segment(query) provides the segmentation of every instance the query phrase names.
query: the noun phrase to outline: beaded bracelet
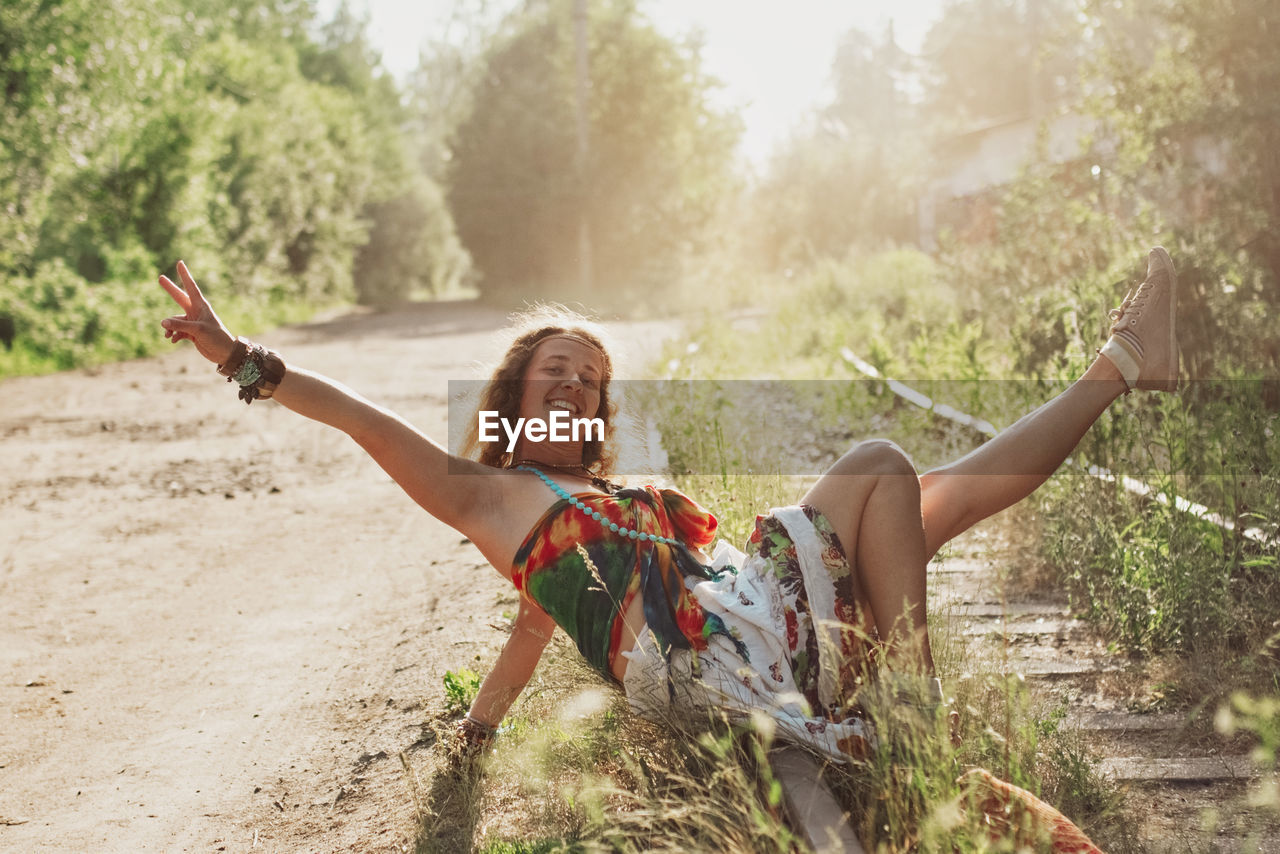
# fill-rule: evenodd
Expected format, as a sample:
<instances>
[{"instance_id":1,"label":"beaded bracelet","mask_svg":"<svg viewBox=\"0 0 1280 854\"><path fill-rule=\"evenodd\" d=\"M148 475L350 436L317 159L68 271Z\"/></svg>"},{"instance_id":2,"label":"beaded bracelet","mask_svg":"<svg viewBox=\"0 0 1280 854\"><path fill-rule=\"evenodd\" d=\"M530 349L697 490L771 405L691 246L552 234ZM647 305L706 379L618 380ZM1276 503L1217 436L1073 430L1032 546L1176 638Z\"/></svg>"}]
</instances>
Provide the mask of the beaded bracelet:
<instances>
[{"instance_id":1,"label":"beaded bracelet","mask_svg":"<svg viewBox=\"0 0 1280 854\"><path fill-rule=\"evenodd\" d=\"M241 387L253 385L262 375L261 369L253 358L246 358L243 363L240 369L233 377L229 378L235 382Z\"/></svg>"}]
</instances>

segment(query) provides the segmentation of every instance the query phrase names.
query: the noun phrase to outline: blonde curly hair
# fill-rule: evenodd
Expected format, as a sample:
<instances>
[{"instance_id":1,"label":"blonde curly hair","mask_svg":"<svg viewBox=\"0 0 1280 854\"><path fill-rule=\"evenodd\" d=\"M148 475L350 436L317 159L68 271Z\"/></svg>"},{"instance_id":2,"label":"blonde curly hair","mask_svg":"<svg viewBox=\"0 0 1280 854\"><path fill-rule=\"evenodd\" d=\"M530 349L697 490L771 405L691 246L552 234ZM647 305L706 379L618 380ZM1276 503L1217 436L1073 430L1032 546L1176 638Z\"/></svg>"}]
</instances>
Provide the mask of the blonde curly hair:
<instances>
[{"instance_id":1,"label":"blonde curly hair","mask_svg":"<svg viewBox=\"0 0 1280 854\"><path fill-rule=\"evenodd\" d=\"M603 440L590 440L584 443L582 465L602 478L611 475L617 463L615 442L617 406L610 398L609 387L614 368L609 346L609 336L600 325L575 312L559 306L540 306L517 316L512 326L513 339L482 391L477 411L497 411L498 417L513 422L518 418L523 395L525 373L538 345L547 338L558 335L572 335L583 339L598 349L602 358L599 410L590 417L599 417L605 424ZM461 455L495 468L507 468L514 460L500 442L479 443L478 417L472 417L463 442Z\"/></svg>"}]
</instances>

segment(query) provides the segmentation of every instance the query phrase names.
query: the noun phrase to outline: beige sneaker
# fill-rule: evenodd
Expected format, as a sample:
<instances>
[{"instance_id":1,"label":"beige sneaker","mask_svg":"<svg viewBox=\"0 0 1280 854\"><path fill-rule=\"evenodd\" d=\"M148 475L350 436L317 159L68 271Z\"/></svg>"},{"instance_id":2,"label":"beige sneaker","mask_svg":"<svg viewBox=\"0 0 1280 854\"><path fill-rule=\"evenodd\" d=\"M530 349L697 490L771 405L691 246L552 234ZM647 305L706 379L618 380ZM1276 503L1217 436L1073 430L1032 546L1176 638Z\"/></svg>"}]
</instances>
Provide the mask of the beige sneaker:
<instances>
[{"instance_id":1,"label":"beige sneaker","mask_svg":"<svg viewBox=\"0 0 1280 854\"><path fill-rule=\"evenodd\" d=\"M1167 250L1157 246L1149 253L1147 277L1137 290L1127 296L1120 307L1109 312L1113 323L1110 337L1100 352L1111 360L1121 372L1129 388L1168 391L1176 391L1179 375L1179 358L1176 339L1176 274Z\"/></svg>"}]
</instances>

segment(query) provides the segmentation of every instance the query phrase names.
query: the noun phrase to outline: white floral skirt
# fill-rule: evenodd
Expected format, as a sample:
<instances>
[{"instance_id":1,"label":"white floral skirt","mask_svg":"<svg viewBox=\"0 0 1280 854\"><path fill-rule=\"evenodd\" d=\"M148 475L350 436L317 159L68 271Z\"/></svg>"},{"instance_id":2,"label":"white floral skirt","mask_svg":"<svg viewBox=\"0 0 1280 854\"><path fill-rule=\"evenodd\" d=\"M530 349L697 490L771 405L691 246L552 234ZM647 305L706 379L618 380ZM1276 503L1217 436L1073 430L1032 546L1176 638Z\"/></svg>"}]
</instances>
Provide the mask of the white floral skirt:
<instances>
[{"instance_id":1,"label":"white floral skirt","mask_svg":"<svg viewBox=\"0 0 1280 854\"><path fill-rule=\"evenodd\" d=\"M741 719L761 712L774 722L777 738L809 747L839 762L866 757L873 738L869 724L855 713L851 698L867 672L869 647L853 628L857 616L852 569L829 521L812 506L778 508L759 518L744 553L720 540L711 556L715 580L694 580L691 588L707 619L706 648L698 651L675 649L667 660L648 631L642 632L636 648L624 654L629 660L623 686L632 710L646 718L686 729L704 726L718 713Z\"/></svg>"}]
</instances>

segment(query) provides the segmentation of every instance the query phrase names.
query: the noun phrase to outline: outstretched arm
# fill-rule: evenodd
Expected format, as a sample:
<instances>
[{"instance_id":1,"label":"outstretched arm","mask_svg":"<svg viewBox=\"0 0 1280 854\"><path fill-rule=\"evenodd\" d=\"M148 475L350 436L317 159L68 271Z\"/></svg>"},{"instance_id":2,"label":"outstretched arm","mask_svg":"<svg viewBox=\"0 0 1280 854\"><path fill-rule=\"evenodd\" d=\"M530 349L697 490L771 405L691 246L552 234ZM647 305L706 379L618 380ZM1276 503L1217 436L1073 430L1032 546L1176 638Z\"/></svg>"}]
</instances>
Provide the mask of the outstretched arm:
<instances>
[{"instance_id":1,"label":"outstretched arm","mask_svg":"<svg viewBox=\"0 0 1280 854\"><path fill-rule=\"evenodd\" d=\"M484 475L490 470L476 463L451 457L446 450L392 412L374 404L338 383L289 364L283 378L274 391L274 399L293 411L347 433L423 508L444 522L473 537L472 529L498 501L499 478ZM182 262L177 265L182 287L162 275L159 282L185 313L161 321L167 337L174 341L191 340L203 357L216 364L224 364L231 357L236 340L224 326ZM476 476L466 476L473 469Z\"/></svg>"}]
</instances>

